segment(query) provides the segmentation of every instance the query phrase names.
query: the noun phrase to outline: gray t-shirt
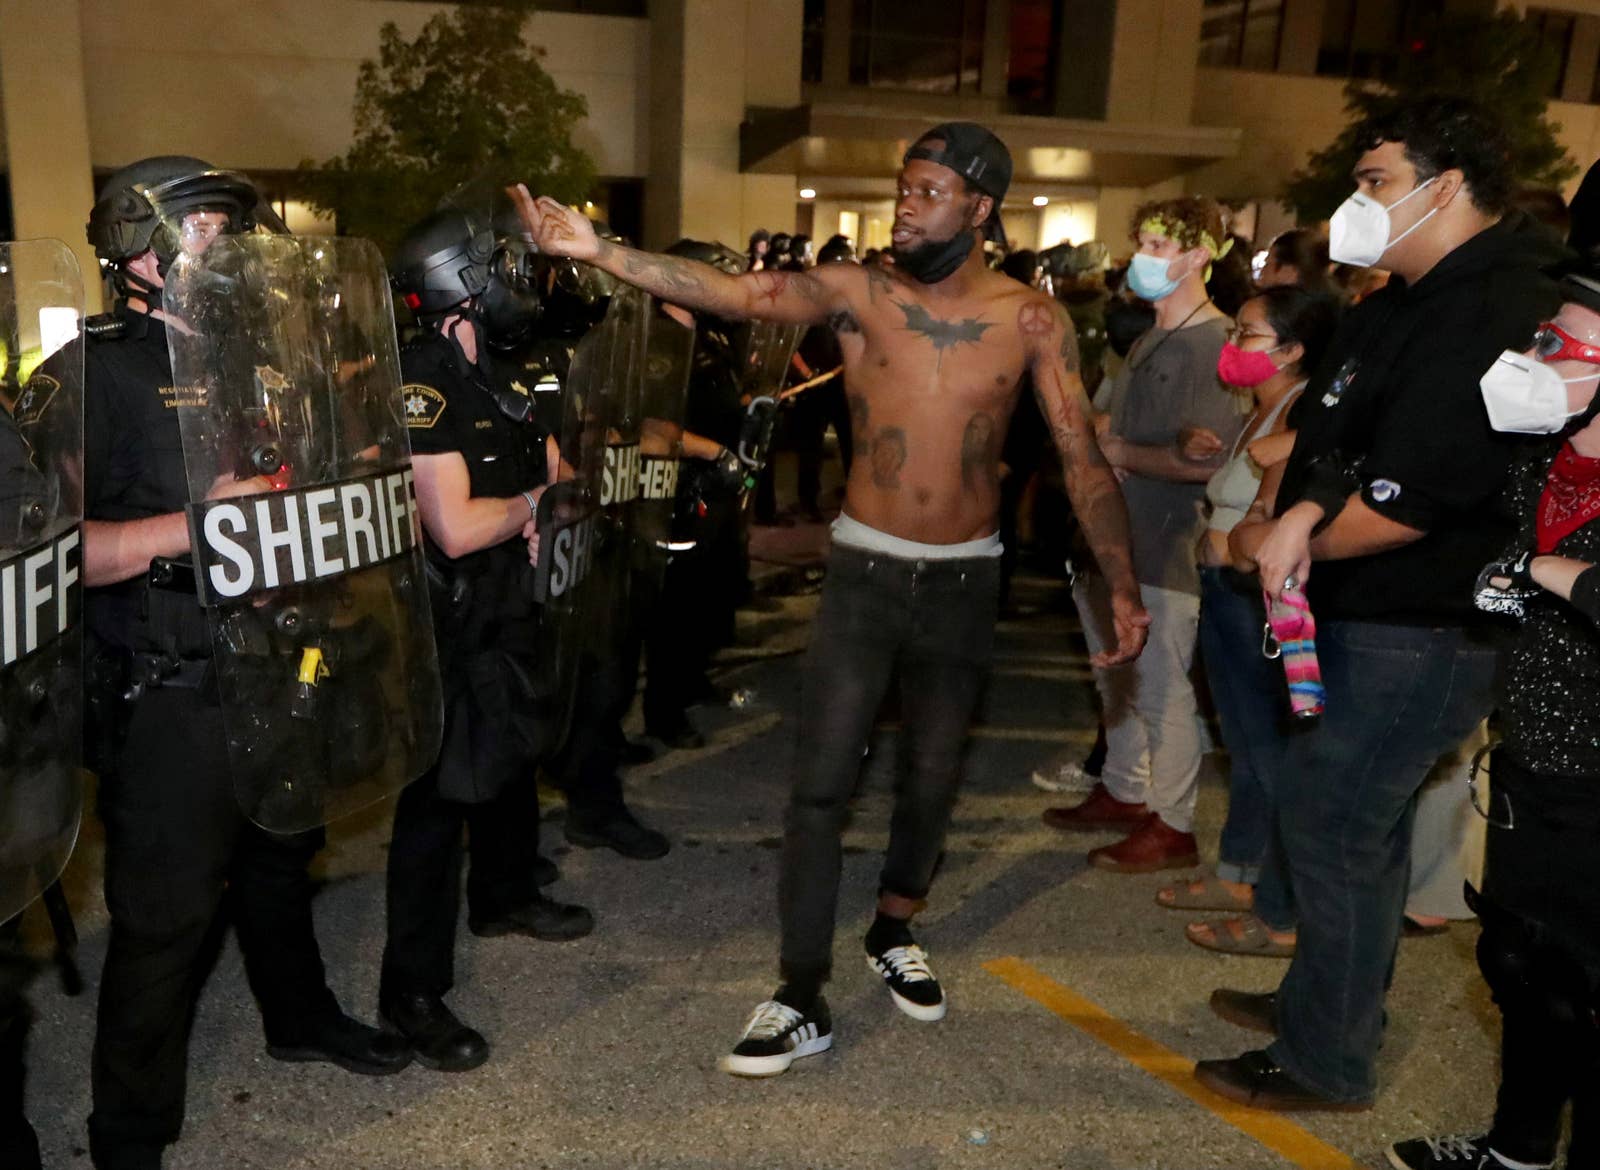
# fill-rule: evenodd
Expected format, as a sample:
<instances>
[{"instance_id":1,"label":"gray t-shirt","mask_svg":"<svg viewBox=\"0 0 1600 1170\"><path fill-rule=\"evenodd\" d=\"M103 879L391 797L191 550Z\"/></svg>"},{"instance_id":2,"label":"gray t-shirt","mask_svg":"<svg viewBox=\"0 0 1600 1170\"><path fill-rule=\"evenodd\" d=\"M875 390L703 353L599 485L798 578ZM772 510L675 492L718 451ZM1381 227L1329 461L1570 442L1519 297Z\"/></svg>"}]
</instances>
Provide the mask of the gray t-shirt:
<instances>
[{"instance_id":1,"label":"gray t-shirt","mask_svg":"<svg viewBox=\"0 0 1600 1170\"><path fill-rule=\"evenodd\" d=\"M1217 378L1217 363L1230 322L1224 317L1175 331L1151 328L1133 347L1111 404L1111 431L1132 444L1165 446L1174 443L1181 429L1188 426L1206 427L1219 435L1225 448L1231 446L1245 422L1244 397L1225 388ZM1130 473L1122 485L1130 520L1136 576L1141 584L1196 594L1199 590L1194 550L1204 526L1205 483L1176 483Z\"/></svg>"}]
</instances>

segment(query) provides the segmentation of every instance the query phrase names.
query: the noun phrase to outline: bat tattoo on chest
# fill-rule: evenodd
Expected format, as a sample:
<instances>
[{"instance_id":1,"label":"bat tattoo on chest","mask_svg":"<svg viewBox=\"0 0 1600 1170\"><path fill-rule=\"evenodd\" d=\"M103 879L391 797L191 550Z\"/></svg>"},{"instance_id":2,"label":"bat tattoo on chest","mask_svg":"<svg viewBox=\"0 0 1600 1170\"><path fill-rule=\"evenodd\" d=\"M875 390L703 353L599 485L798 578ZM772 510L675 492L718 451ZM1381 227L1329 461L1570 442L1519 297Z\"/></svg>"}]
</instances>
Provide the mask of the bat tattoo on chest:
<instances>
[{"instance_id":1,"label":"bat tattoo on chest","mask_svg":"<svg viewBox=\"0 0 1600 1170\"><path fill-rule=\"evenodd\" d=\"M961 344L980 344L985 333L995 324L978 317L951 320L935 317L923 306L896 300L892 302L906 317L904 329L928 340L934 347L938 355L936 367L941 363L945 351Z\"/></svg>"}]
</instances>

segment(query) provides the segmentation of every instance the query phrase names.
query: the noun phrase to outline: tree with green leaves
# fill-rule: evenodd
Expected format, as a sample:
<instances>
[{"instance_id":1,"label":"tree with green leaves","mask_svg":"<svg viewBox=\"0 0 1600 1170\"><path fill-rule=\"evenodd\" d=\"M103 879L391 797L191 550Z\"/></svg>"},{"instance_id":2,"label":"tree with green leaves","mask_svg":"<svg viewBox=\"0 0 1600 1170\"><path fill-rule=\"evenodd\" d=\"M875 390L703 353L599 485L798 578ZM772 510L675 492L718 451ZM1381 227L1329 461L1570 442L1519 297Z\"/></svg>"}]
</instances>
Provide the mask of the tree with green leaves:
<instances>
[{"instance_id":1,"label":"tree with green leaves","mask_svg":"<svg viewBox=\"0 0 1600 1170\"><path fill-rule=\"evenodd\" d=\"M1312 154L1306 166L1295 172L1284 187L1284 201L1304 224L1327 219L1353 189L1352 171L1363 150L1356 133L1359 123L1424 94L1445 94L1469 98L1497 112L1504 122L1511 149L1511 164L1519 185L1557 188L1579 171L1555 136L1560 127L1546 116L1549 92L1561 64L1553 48L1542 44L1535 29L1515 13L1503 10L1479 15L1448 13L1430 21L1399 56L1392 77L1384 84L1354 80L1345 87L1345 108L1352 121L1329 146Z\"/></svg>"},{"instance_id":2,"label":"tree with green leaves","mask_svg":"<svg viewBox=\"0 0 1600 1170\"><path fill-rule=\"evenodd\" d=\"M346 153L319 165L307 159L298 170L299 186L313 207L335 216L340 232L372 238L387 252L410 225L427 215L452 188L485 173L526 181L532 189L574 203L586 198L596 177L593 161L574 141L573 132L588 110L583 95L560 88L540 64L545 50L524 44L523 31L533 0L506 0L496 5L459 5L430 19L415 39L407 40L392 21L382 25L378 60L361 63L354 107L355 138Z\"/></svg>"}]
</instances>

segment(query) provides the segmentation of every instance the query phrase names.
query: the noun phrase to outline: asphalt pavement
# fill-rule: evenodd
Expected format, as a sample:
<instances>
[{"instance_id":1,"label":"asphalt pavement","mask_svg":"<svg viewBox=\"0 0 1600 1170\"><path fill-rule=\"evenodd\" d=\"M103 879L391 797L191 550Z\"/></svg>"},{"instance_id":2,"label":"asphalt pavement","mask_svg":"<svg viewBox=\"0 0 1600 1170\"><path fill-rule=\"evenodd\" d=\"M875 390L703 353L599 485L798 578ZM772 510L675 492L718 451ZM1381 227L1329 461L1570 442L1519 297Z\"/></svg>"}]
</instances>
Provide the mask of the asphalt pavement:
<instances>
[{"instance_id":1,"label":"asphalt pavement","mask_svg":"<svg viewBox=\"0 0 1600 1170\"><path fill-rule=\"evenodd\" d=\"M752 692L741 709L696 709L710 745L632 770L627 785L634 808L675 842L668 858L645 863L565 846L557 803L549 807L543 842L563 873L552 894L595 909L597 932L571 944L461 936L454 1007L492 1042L491 1061L469 1074L409 1070L378 1080L269 1059L231 939L201 996L191 1051L187 1125L168 1167L280 1170L631 1167L695 1170L842 1170L846 1168L1272 1170L1379 1165L1387 1142L1425 1132L1470 1130L1488 1120L1494 1089L1495 1017L1472 961L1475 926L1402 943L1374 1112L1278 1118L1231 1107L1192 1088L1188 1063L1256 1047L1260 1038L1214 1018L1204 1002L1213 986L1271 989L1286 964L1205 953L1183 940L1184 915L1157 908L1152 895L1170 875L1118 876L1086 867L1085 851L1111 837L1064 838L1038 820L1052 799L1029 784L1030 769L1063 753L1086 753L1094 725L1089 668L1060 583L1030 578L1017 594L1026 611L1002 622L993 680L974 736L942 870L917 929L952 1004L946 1020L928 1025L901 1015L859 957L886 831L900 738L891 710L875 738L847 839L834 983L835 1048L770 1081L735 1080L716 1064L775 981L774 897L781 814L795 741L800 655L817 597L803 570L781 579L791 594L743 617L741 644L724 658L722 681ZM99 896L101 841L91 819L66 881L78 915L86 994L68 999L48 971L36 984L29 1101L49 1167L87 1167L88 1061L106 915ZM383 869L390 809L381 805L332 828L315 911L331 982L348 1011L372 1020L382 939ZM1215 759L1208 763L1200 807L1201 852L1213 856L1225 800ZM28 930L40 942L43 918L35 911Z\"/></svg>"}]
</instances>

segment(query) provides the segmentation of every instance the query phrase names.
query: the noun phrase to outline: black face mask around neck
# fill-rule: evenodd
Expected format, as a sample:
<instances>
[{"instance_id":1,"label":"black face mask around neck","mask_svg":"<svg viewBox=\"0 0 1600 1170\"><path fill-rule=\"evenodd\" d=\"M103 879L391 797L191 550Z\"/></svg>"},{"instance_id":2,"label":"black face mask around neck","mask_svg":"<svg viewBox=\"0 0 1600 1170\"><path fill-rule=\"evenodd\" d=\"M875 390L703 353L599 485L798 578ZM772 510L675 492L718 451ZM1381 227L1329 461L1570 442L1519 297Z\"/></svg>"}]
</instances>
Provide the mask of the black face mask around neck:
<instances>
[{"instance_id":1,"label":"black face mask around neck","mask_svg":"<svg viewBox=\"0 0 1600 1170\"><path fill-rule=\"evenodd\" d=\"M910 250L890 249L896 268L903 271L921 283L934 284L952 275L968 258L976 244L975 232L967 228L945 241L927 241Z\"/></svg>"}]
</instances>

